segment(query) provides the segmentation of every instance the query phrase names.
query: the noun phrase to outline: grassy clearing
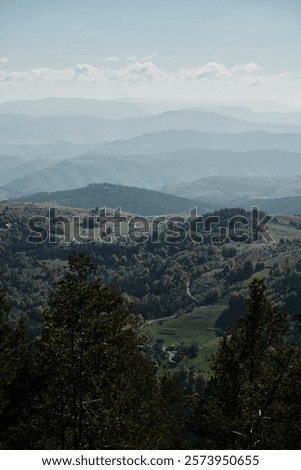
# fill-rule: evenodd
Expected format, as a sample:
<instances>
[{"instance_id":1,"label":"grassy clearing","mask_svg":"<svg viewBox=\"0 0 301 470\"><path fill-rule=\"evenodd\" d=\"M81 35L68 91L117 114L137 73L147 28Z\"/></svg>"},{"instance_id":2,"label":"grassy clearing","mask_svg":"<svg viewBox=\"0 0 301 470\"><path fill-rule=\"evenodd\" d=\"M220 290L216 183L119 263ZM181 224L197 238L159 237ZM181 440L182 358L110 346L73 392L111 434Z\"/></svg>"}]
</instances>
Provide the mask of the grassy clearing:
<instances>
[{"instance_id":1,"label":"grassy clearing","mask_svg":"<svg viewBox=\"0 0 301 470\"><path fill-rule=\"evenodd\" d=\"M163 346L178 345L183 345L188 346L192 343L198 343L199 347L199 352L197 357L193 359L185 358L178 367L182 366L200 368L207 371L208 367L207 355L209 356L217 350L219 339L216 335L214 326L215 322L226 306L212 305L210 306L200 307L195 309L191 312L176 317L168 318L159 321L155 321L145 327L150 339L151 344L155 344L157 339L163 340Z\"/></svg>"},{"instance_id":2,"label":"grassy clearing","mask_svg":"<svg viewBox=\"0 0 301 470\"><path fill-rule=\"evenodd\" d=\"M264 279L267 277L268 277L270 269L268 268L266 268L261 271L257 272L256 272L249 277L249 278L244 281L243 281L242 285L245 287L248 287L251 282L255 279L260 279L258 280Z\"/></svg>"}]
</instances>

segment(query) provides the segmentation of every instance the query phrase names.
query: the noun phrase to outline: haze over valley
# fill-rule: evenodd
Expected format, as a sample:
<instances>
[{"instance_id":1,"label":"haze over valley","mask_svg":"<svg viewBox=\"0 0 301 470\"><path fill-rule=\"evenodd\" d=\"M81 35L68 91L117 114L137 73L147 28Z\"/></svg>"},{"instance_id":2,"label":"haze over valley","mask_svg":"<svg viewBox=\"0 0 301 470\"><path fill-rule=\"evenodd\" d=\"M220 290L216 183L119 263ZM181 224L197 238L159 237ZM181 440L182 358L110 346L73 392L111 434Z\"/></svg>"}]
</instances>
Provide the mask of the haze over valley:
<instances>
[{"instance_id":1,"label":"haze over valley","mask_svg":"<svg viewBox=\"0 0 301 470\"><path fill-rule=\"evenodd\" d=\"M301 160L301 112L293 109L282 111L255 111L245 105L208 103L202 107L198 104L188 109L186 102L178 102L179 109L175 109L176 102L162 101L161 107L167 108L163 113L156 114L156 103L104 101L77 99L48 98L36 101L10 102L0 104L0 159L2 170L0 177L0 199L24 197L45 191L50 192L81 188L93 183L107 183L156 190L194 199L213 207L238 206L245 207L249 204L259 204L263 199L266 210L278 208L276 198L300 196ZM296 211L296 200L287 199L280 202L282 211L291 213ZM122 196L118 205L123 206Z\"/></svg>"}]
</instances>

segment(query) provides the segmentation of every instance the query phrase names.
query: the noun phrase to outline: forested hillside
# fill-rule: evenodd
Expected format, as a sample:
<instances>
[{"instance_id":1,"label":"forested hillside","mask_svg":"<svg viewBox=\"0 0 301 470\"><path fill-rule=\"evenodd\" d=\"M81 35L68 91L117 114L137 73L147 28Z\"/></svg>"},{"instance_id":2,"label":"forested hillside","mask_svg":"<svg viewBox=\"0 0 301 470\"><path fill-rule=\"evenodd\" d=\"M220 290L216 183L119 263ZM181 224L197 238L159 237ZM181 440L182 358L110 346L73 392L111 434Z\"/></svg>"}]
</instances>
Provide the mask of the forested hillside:
<instances>
[{"instance_id":1,"label":"forested hillside","mask_svg":"<svg viewBox=\"0 0 301 470\"><path fill-rule=\"evenodd\" d=\"M49 212L49 205L34 203L30 204L9 202L1 204L0 248L2 261L0 282L18 318L24 313L29 319L29 329L35 332L39 329L39 320L45 299L58 278L65 272L67 259L71 251L83 251L98 264L98 274L102 283L112 285L129 296L133 302L134 311L149 320L187 312L194 308L207 305L218 304L222 312L232 296L244 291L250 279L255 276L265 277L277 303L292 313L297 313L299 290L300 229L301 225L300 217L283 216L273 220L268 227L274 241L268 242L262 240L250 243L228 242L211 243L211 236L218 237L219 227L227 227L227 221L237 213L247 218L250 214L241 209L224 210L214 213L220 217L220 224L212 226L212 234L204 234L203 241L193 242L193 233L175 243L166 240L168 229L154 236L157 241L153 243L151 239L141 242L123 239L112 241L109 234L99 240L94 236L101 228L88 226L95 216L94 212L70 207L58 206L54 215ZM33 217L44 218L42 225L49 233L45 240L39 238L28 244L28 236L33 235L27 222ZM66 217L74 223L81 234L81 243L70 237L68 224L64 226ZM222 329L229 325L225 322Z\"/></svg>"},{"instance_id":2,"label":"forested hillside","mask_svg":"<svg viewBox=\"0 0 301 470\"><path fill-rule=\"evenodd\" d=\"M68 270L44 303L39 336L32 340L27 339L24 318L12 325L9 306L0 290L0 372L3 379L0 384L1 395L5 398L1 402L0 449L195 449L229 449L283 449L300 447L300 347L292 335L291 320L287 314L277 311L267 296L263 281L252 280L246 314L239 319L235 331L229 332L219 343L217 352L211 356L210 376L183 368L173 375L157 373L163 353L177 356L183 354L195 355L196 345L188 349L162 348L162 342L150 350L140 317L132 313L128 297L100 284L94 277L96 267L85 254L68 256Z\"/></svg>"},{"instance_id":3,"label":"forested hillside","mask_svg":"<svg viewBox=\"0 0 301 470\"><path fill-rule=\"evenodd\" d=\"M199 201L179 197L157 191L143 189L141 188L116 185L104 183L105 184L91 184L86 187L67 191L62 191L47 193L38 193L22 198L25 200L35 202L42 202L86 208L102 208L107 207L116 208L120 207L124 211L140 215L159 215L185 213L197 206L200 213L208 210L208 205L205 209Z\"/></svg>"}]
</instances>

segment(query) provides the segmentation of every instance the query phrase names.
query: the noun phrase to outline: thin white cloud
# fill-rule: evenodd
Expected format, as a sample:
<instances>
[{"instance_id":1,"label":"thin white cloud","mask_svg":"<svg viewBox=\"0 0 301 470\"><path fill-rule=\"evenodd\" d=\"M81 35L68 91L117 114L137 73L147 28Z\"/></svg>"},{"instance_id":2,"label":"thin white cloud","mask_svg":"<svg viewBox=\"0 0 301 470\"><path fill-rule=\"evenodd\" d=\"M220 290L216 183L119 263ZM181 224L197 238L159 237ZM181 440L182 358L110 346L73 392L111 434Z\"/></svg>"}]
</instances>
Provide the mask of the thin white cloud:
<instances>
[{"instance_id":1,"label":"thin white cloud","mask_svg":"<svg viewBox=\"0 0 301 470\"><path fill-rule=\"evenodd\" d=\"M123 61L124 60L126 62L147 62L152 61L152 60L157 58L158 56L158 52L153 52L153 53L140 57L137 54L133 53L128 56L124 57Z\"/></svg>"},{"instance_id":2,"label":"thin white cloud","mask_svg":"<svg viewBox=\"0 0 301 470\"><path fill-rule=\"evenodd\" d=\"M3 73L0 77L0 81L11 82L23 82L44 81L62 83L68 83L74 76L75 70L71 69L59 69L61 70L52 69L45 67L33 69L28 71Z\"/></svg>"},{"instance_id":3,"label":"thin white cloud","mask_svg":"<svg viewBox=\"0 0 301 470\"><path fill-rule=\"evenodd\" d=\"M150 61L158 57L158 52L154 52L154 53L147 55L143 57L142 57L141 61Z\"/></svg>"},{"instance_id":4,"label":"thin white cloud","mask_svg":"<svg viewBox=\"0 0 301 470\"><path fill-rule=\"evenodd\" d=\"M158 54L159 53L155 52L141 57L133 53L127 56L110 56L100 57L98 60L103 63L117 63L121 61L126 62L134 62L132 63L139 62L148 62L158 57Z\"/></svg>"},{"instance_id":5,"label":"thin white cloud","mask_svg":"<svg viewBox=\"0 0 301 470\"><path fill-rule=\"evenodd\" d=\"M242 65L238 65L231 68L230 70L233 75L236 74L243 74L245 73L250 74L254 74L258 73L262 70L260 66L258 64L251 62L253 63L247 63Z\"/></svg>"},{"instance_id":6,"label":"thin white cloud","mask_svg":"<svg viewBox=\"0 0 301 470\"><path fill-rule=\"evenodd\" d=\"M188 69L180 69L174 76L174 80L187 81L197 81L201 80L210 81L221 81L243 84L249 86L254 86L262 82L285 80L289 79L289 73L287 72L277 75L267 76L263 75L261 67L255 63L248 63L231 67L228 67L223 64L216 62L211 62L199 67Z\"/></svg>"},{"instance_id":7,"label":"thin white cloud","mask_svg":"<svg viewBox=\"0 0 301 470\"><path fill-rule=\"evenodd\" d=\"M53 69L45 67L38 68L27 71L0 72L0 82L31 82L38 81L51 82L57 84L66 84L74 82L88 82L92 83L119 82L126 82L130 83L155 81L164 83L168 82L179 83L190 81L196 83L200 81L210 82L219 81L253 87L261 83L265 83L281 81L290 79L287 72L276 75L264 75L261 68L255 63L249 63L227 67L226 65L216 62L211 62L195 68L187 69L181 69L174 73L166 73L155 65L152 61L144 61L140 60L132 63L126 66L113 69L109 67L98 67L88 64L77 64L74 68L58 69Z\"/></svg>"},{"instance_id":8,"label":"thin white cloud","mask_svg":"<svg viewBox=\"0 0 301 470\"><path fill-rule=\"evenodd\" d=\"M116 70L112 71L111 78L116 79L120 81L139 81L160 80L164 80L168 79L168 75L166 74L151 62L136 62L126 67Z\"/></svg>"},{"instance_id":9,"label":"thin white cloud","mask_svg":"<svg viewBox=\"0 0 301 470\"><path fill-rule=\"evenodd\" d=\"M138 56L133 53L128 56L124 58L124 61L129 62L134 62L138 60Z\"/></svg>"},{"instance_id":10,"label":"thin white cloud","mask_svg":"<svg viewBox=\"0 0 301 470\"><path fill-rule=\"evenodd\" d=\"M8 62L8 58L6 57L0 57L0 64L1 66L5 66Z\"/></svg>"},{"instance_id":11,"label":"thin white cloud","mask_svg":"<svg viewBox=\"0 0 301 470\"><path fill-rule=\"evenodd\" d=\"M123 59L119 56L109 56L107 57L101 57L98 59L100 62L111 63L116 63Z\"/></svg>"},{"instance_id":12,"label":"thin white cloud","mask_svg":"<svg viewBox=\"0 0 301 470\"><path fill-rule=\"evenodd\" d=\"M178 71L175 75L175 79L184 80L197 80L204 79L209 80L223 78L229 78L230 76L229 70L227 69L225 65L216 62L212 62L205 65L190 69L182 69Z\"/></svg>"},{"instance_id":13,"label":"thin white cloud","mask_svg":"<svg viewBox=\"0 0 301 470\"><path fill-rule=\"evenodd\" d=\"M99 70L97 67L87 64L78 64L75 68L74 73L76 81L77 80L91 81L94 82L98 80L99 78Z\"/></svg>"}]
</instances>

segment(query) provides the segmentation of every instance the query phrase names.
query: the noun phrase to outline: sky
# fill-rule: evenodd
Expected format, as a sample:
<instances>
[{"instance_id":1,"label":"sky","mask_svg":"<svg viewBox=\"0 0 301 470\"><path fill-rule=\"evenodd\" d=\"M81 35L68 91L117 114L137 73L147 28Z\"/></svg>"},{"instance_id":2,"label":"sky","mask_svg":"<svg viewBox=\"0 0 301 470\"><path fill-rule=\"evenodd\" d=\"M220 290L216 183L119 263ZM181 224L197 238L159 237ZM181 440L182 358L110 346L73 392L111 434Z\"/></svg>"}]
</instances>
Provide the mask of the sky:
<instances>
[{"instance_id":1,"label":"sky","mask_svg":"<svg viewBox=\"0 0 301 470\"><path fill-rule=\"evenodd\" d=\"M18 99L37 99L49 96L80 97L103 99L171 99L192 100L196 99L225 101L236 100L269 100L301 107L301 56L299 51L301 38L301 0L102 0L0 0L0 102Z\"/></svg>"}]
</instances>

